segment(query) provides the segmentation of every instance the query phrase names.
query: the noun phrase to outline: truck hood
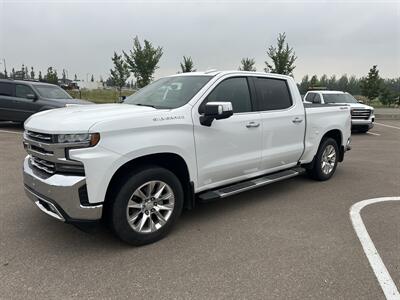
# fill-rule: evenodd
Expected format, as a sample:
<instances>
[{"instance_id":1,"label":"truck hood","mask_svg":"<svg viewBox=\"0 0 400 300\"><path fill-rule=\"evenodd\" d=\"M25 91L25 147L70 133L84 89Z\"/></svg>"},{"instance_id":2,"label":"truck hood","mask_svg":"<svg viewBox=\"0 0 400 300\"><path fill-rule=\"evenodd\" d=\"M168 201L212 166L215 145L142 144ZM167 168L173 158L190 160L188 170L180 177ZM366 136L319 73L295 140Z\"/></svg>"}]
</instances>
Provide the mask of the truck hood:
<instances>
[{"instance_id":1,"label":"truck hood","mask_svg":"<svg viewBox=\"0 0 400 300\"><path fill-rule=\"evenodd\" d=\"M88 131L90 127L100 121L115 120L119 118L131 117L136 115L151 114L156 110L155 108L125 104L100 104L96 105L75 105L62 108L47 110L33 115L25 121L24 127L29 130L54 134L61 133L83 133Z\"/></svg>"},{"instance_id":2,"label":"truck hood","mask_svg":"<svg viewBox=\"0 0 400 300\"><path fill-rule=\"evenodd\" d=\"M364 104L358 103L334 103L337 104L341 104L350 106L350 108L367 109L373 110L374 108L370 106Z\"/></svg>"},{"instance_id":3,"label":"truck hood","mask_svg":"<svg viewBox=\"0 0 400 300\"><path fill-rule=\"evenodd\" d=\"M43 98L49 100L50 100L58 104L60 104L59 107L71 104L81 105L90 104L94 104L93 102L85 100L72 98L64 99L55 99Z\"/></svg>"}]
</instances>

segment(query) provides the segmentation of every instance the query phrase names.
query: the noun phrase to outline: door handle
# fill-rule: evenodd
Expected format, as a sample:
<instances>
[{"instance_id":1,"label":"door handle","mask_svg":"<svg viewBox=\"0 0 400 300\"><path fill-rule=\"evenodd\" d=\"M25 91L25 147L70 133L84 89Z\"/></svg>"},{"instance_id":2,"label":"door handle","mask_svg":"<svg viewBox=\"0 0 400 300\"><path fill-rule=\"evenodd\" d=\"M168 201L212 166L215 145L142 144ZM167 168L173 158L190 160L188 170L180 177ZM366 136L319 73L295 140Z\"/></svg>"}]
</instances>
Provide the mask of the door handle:
<instances>
[{"instance_id":1,"label":"door handle","mask_svg":"<svg viewBox=\"0 0 400 300\"><path fill-rule=\"evenodd\" d=\"M246 126L248 128L256 128L260 126L260 123L256 122L252 122L254 121L247 123Z\"/></svg>"},{"instance_id":2,"label":"door handle","mask_svg":"<svg viewBox=\"0 0 400 300\"><path fill-rule=\"evenodd\" d=\"M304 120L298 117L295 118L291 121L296 124L298 124L302 122Z\"/></svg>"}]
</instances>

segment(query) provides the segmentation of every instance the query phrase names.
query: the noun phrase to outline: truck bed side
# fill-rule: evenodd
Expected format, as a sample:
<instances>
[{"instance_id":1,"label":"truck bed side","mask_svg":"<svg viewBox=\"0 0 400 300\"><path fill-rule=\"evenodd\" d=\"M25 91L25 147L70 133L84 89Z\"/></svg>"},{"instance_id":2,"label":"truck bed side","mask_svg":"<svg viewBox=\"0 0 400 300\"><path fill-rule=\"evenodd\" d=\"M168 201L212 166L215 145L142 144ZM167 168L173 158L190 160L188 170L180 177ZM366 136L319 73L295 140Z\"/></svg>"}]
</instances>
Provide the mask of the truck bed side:
<instances>
[{"instance_id":1,"label":"truck bed side","mask_svg":"<svg viewBox=\"0 0 400 300\"><path fill-rule=\"evenodd\" d=\"M346 147L347 142L351 135L351 123L350 108L345 105L336 105L310 104L304 103L305 113L306 118L305 147L304 152L300 160L303 163L308 163L312 161L318 149L322 137L329 132L335 130L339 130L341 134L341 146Z\"/></svg>"}]
</instances>

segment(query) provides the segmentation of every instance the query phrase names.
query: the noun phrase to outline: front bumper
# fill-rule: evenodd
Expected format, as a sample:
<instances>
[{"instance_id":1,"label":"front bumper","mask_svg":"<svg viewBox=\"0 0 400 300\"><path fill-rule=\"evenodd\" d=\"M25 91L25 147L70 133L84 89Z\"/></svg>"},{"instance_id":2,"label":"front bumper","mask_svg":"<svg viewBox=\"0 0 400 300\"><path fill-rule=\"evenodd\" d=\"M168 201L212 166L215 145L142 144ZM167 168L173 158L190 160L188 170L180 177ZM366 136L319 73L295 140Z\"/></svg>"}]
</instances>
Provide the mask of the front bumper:
<instances>
[{"instance_id":1,"label":"front bumper","mask_svg":"<svg viewBox=\"0 0 400 300\"><path fill-rule=\"evenodd\" d=\"M52 217L69 223L85 221L92 221L99 220L102 215L103 205L85 206L81 204L80 191L86 184L86 180L84 176L57 174L49 175L42 172L31 166L29 160L29 155L24 159L23 172L23 176L25 191L27 195L38 207L41 210Z\"/></svg>"},{"instance_id":2,"label":"front bumper","mask_svg":"<svg viewBox=\"0 0 400 300\"><path fill-rule=\"evenodd\" d=\"M351 124L352 122L352 128L363 127L368 126L369 130L370 129L374 127L374 116L372 116L372 117L366 120L358 119L352 119Z\"/></svg>"}]
</instances>

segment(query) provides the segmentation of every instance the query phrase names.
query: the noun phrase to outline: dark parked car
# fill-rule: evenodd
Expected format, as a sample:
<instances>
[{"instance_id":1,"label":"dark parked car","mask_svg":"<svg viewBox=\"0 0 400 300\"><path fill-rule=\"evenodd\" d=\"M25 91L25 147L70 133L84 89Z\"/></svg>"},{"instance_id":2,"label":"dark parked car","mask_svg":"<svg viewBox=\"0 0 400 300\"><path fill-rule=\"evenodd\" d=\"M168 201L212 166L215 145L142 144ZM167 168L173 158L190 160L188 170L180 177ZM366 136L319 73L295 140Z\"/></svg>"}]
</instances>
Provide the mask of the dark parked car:
<instances>
[{"instance_id":1,"label":"dark parked car","mask_svg":"<svg viewBox=\"0 0 400 300\"><path fill-rule=\"evenodd\" d=\"M10 121L23 122L33 114L40 111L56 108L64 107L68 104L94 104L91 102L77 99L73 99L70 95L57 85L49 84L40 82L12 80L5 79L0 81L0 120L5 121Z\"/></svg>"}]
</instances>

